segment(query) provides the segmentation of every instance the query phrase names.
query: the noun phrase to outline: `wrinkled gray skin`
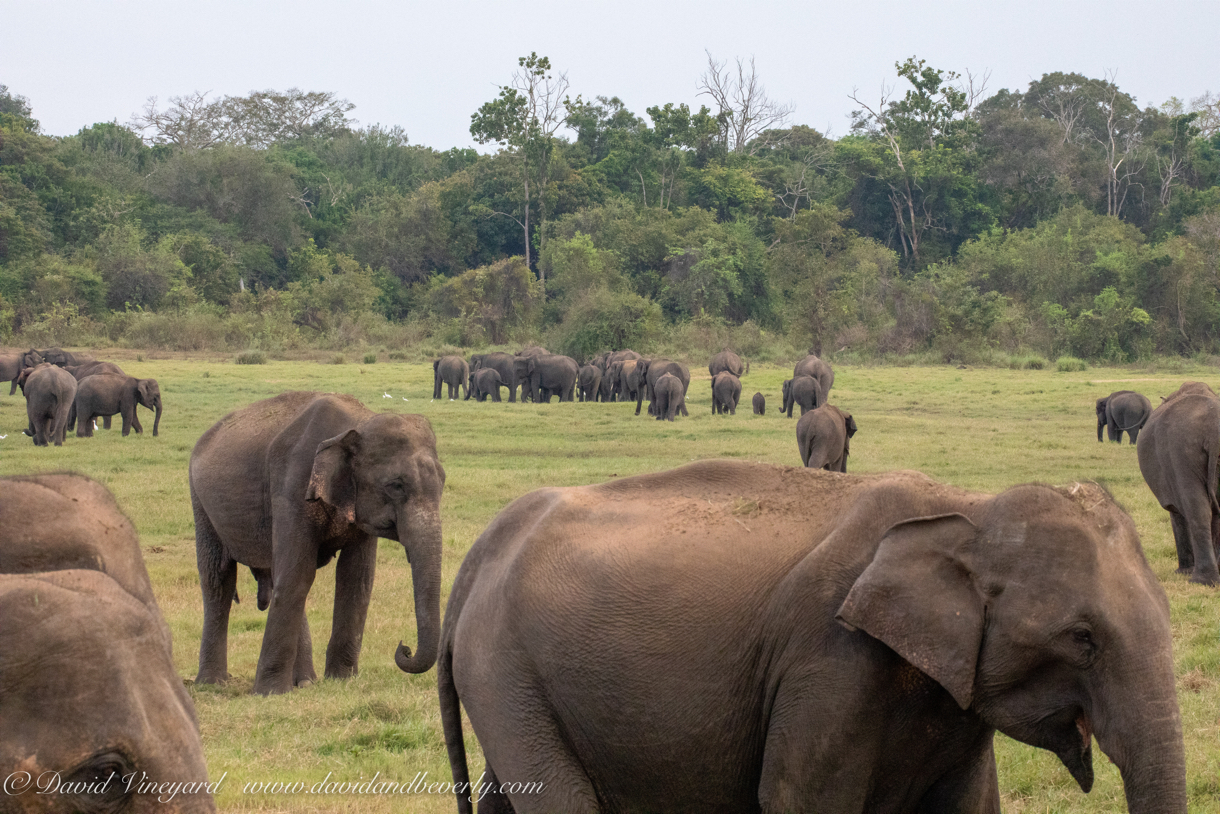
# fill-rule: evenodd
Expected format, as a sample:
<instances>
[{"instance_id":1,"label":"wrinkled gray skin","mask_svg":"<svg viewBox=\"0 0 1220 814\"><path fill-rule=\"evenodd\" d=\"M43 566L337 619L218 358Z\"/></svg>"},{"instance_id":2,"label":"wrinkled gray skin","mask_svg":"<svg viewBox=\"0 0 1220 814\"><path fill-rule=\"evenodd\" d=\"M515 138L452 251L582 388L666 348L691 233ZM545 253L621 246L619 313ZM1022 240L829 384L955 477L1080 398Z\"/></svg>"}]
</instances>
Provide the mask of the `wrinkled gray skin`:
<instances>
[{"instance_id":1,"label":"wrinkled gray skin","mask_svg":"<svg viewBox=\"0 0 1220 814\"><path fill-rule=\"evenodd\" d=\"M801 416L796 427L797 443L802 462L805 467L845 473L850 441L858 429L851 414L842 412L837 406L826 404Z\"/></svg>"},{"instance_id":2,"label":"wrinkled gray skin","mask_svg":"<svg viewBox=\"0 0 1220 814\"><path fill-rule=\"evenodd\" d=\"M509 389L509 402L516 402L517 398L516 393L519 381L517 376L516 357L506 353L497 352L488 354L472 356L470 366L472 372L485 368L495 370L499 375L502 384Z\"/></svg>"},{"instance_id":3,"label":"wrinkled gray skin","mask_svg":"<svg viewBox=\"0 0 1220 814\"><path fill-rule=\"evenodd\" d=\"M791 419L794 405L800 405L802 415L820 406L825 400L825 394L817 380L809 376L799 376L793 379L787 380L782 384L783 404L783 412Z\"/></svg>"},{"instance_id":4,"label":"wrinkled gray skin","mask_svg":"<svg viewBox=\"0 0 1220 814\"><path fill-rule=\"evenodd\" d=\"M18 386L17 379L22 369L22 354L16 353L0 354L0 381L10 381L11 383L9 396L15 394Z\"/></svg>"},{"instance_id":5,"label":"wrinkled gray skin","mask_svg":"<svg viewBox=\"0 0 1220 814\"><path fill-rule=\"evenodd\" d=\"M655 396L654 389L655 383L662 375L669 373L680 379L683 385L683 398L680 408L682 416L689 416L685 403L685 392L689 388L690 376L689 370L681 363L668 360L658 359L648 360L642 359L637 361L634 373L639 377L641 385L637 392L637 404L635 414L639 416L644 398L649 400L648 415L658 415L655 409Z\"/></svg>"},{"instance_id":6,"label":"wrinkled gray skin","mask_svg":"<svg viewBox=\"0 0 1220 814\"><path fill-rule=\"evenodd\" d=\"M138 434L143 432L137 413L137 404L155 411L153 437L159 434L159 423L162 412L162 401L158 383L155 379L139 379L121 374L103 373L85 377L78 384L72 415L69 419L69 428L75 423L77 437L91 437L93 433L93 419L97 417L109 417L119 413L122 418L122 436L127 437L133 428Z\"/></svg>"},{"instance_id":7,"label":"wrinkled gray skin","mask_svg":"<svg viewBox=\"0 0 1220 814\"><path fill-rule=\"evenodd\" d=\"M641 358L637 360L625 360L619 363L619 378L617 392L617 401L638 401L641 393L645 391L646 387L645 374L647 366Z\"/></svg>"},{"instance_id":8,"label":"wrinkled gray skin","mask_svg":"<svg viewBox=\"0 0 1220 814\"><path fill-rule=\"evenodd\" d=\"M478 402L485 402L489 396L492 401L497 403L501 401L499 390L503 383L499 373L494 368L482 368L471 372L466 400L473 395Z\"/></svg>"},{"instance_id":9,"label":"wrinkled gray skin","mask_svg":"<svg viewBox=\"0 0 1220 814\"><path fill-rule=\"evenodd\" d=\"M1220 583L1217 560L1220 555L1220 503L1217 499L1217 481L1220 475L1220 399L1205 383L1188 382L1152 412L1136 442L1140 470L1150 489L1162 507L1169 511L1178 557L1178 573L1191 573L1190 582L1214 586Z\"/></svg>"},{"instance_id":10,"label":"wrinkled gray skin","mask_svg":"<svg viewBox=\"0 0 1220 814\"><path fill-rule=\"evenodd\" d=\"M63 444L78 384L70 373L59 367L46 363L34 367L23 370L19 380L26 399L29 430L36 446L46 446L52 443L58 447Z\"/></svg>"},{"instance_id":11,"label":"wrinkled gray skin","mask_svg":"<svg viewBox=\"0 0 1220 814\"><path fill-rule=\"evenodd\" d=\"M1148 398L1136 392L1130 391L1116 391L1107 396L1096 401L1096 412L1098 424L1097 431L1098 442L1102 442L1102 429L1106 428L1110 441L1121 443L1122 433L1127 432L1130 444L1136 445L1139 432L1146 423L1153 409Z\"/></svg>"},{"instance_id":12,"label":"wrinkled gray skin","mask_svg":"<svg viewBox=\"0 0 1220 814\"><path fill-rule=\"evenodd\" d=\"M597 400L601 387L602 371L594 365L586 365L579 368L577 382L580 402L592 402Z\"/></svg>"},{"instance_id":13,"label":"wrinkled gray skin","mask_svg":"<svg viewBox=\"0 0 1220 814\"><path fill-rule=\"evenodd\" d=\"M438 635L442 537L439 507L445 477L430 424L423 416L372 412L350 396L290 391L229 414L202 435L190 458L190 484L204 612L198 683L226 681L228 613L235 598L237 563L248 565L259 580L260 607L265 591L269 591L270 607L253 689L256 694L281 693L316 679L304 604L318 570L338 554L332 635L327 649L325 676L339 678L355 675L373 582L378 537L401 542L412 567L418 650L414 656L401 642L394 659L404 672L423 673L435 662Z\"/></svg>"},{"instance_id":14,"label":"wrinkled gray skin","mask_svg":"<svg viewBox=\"0 0 1220 814\"><path fill-rule=\"evenodd\" d=\"M434 390L433 399L441 398L442 383L448 386L448 397L451 401L456 399L460 388L466 390L465 397L469 396L468 381L470 372L467 362L461 356L445 356L434 361Z\"/></svg>"},{"instance_id":15,"label":"wrinkled gray skin","mask_svg":"<svg viewBox=\"0 0 1220 814\"><path fill-rule=\"evenodd\" d=\"M828 397L834 381L834 372L829 364L815 355L810 354L794 366L794 379L803 375L815 378L818 382L823 399Z\"/></svg>"},{"instance_id":16,"label":"wrinkled gray skin","mask_svg":"<svg viewBox=\"0 0 1220 814\"><path fill-rule=\"evenodd\" d=\"M1134 524L1102 488L1092 484L1018 486L995 496L945 486L913 472L858 476L731 461L705 461L674 470L585 487L541 489L502 510L472 547L455 580L446 611L438 667L441 717L455 782L468 780L459 703L464 706L487 760L487 784L546 782L540 793L496 794L479 801L481 812L791 812L896 814L1000 811L993 743L995 730L1057 754L1083 789L1092 787L1092 736L1122 773L1129 812L1186 812L1185 756L1175 689L1168 600L1143 556ZM470 811L469 795L458 794L458 811Z\"/></svg>"},{"instance_id":17,"label":"wrinkled gray skin","mask_svg":"<svg viewBox=\"0 0 1220 814\"><path fill-rule=\"evenodd\" d=\"M735 410L740 398L742 386L738 377L728 371L723 371L714 375L711 383L712 395L712 414L718 414L728 413L735 416Z\"/></svg>"},{"instance_id":18,"label":"wrinkled gray skin","mask_svg":"<svg viewBox=\"0 0 1220 814\"><path fill-rule=\"evenodd\" d=\"M81 475L57 474L0 479L0 620L0 774L58 772L62 781L103 780L112 771L121 776L136 770L146 772L153 782L206 782L207 776L194 706L174 667L169 629L156 603L134 529L105 487ZM4 794L3 811L76 812L211 812L215 809L209 793L179 794L166 804L113 781L105 794L56 795Z\"/></svg>"},{"instance_id":19,"label":"wrinkled gray skin","mask_svg":"<svg viewBox=\"0 0 1220 814\"><path fill-rule=\"evenodd\" d=\"M719 372L728 372L739 378L744 374L746 368L741 359L736 353L728 350L723 350L712 358L709 364L709 373L714 378Z\"/></svg>"},{"instance_id":20,"label":"wrinkled gray skin","mask_svg":"<svg viewBox=\"0 0 1220 814\"><path fill-rule=\"evenodd\" d=\"M683 404L684 388L682 381L677 377L667 372L657 379L653 387L654 391L654 397L651 407L650 414L655 414L656 420L666 420L672 422Z\"/></svg>"},{"instance_id":21,"label":"wrinkled gray skin","mask_svg":"<svg viewBox=\"0 0 1220 814\"><path fill-rule=\"evenodd\" d=\"M757 392L753 397L753 411L755 415L765 415L766 402L765 397L761 392Z\"/></svg>"},{"instance_id":22,"label":"wrinkled gray skin","mask_svg":"<svg viewBox=\"0 0 1220 814\"><path fill-rule=\"evenodd\" d=\"M552 395L559 395L559 402L572 402L574 398L578 369L576 362L569 357L560 355L536 355L528 358L526 367L531 392L536 403L547 403Z\"/></svg>"}]
</instances>

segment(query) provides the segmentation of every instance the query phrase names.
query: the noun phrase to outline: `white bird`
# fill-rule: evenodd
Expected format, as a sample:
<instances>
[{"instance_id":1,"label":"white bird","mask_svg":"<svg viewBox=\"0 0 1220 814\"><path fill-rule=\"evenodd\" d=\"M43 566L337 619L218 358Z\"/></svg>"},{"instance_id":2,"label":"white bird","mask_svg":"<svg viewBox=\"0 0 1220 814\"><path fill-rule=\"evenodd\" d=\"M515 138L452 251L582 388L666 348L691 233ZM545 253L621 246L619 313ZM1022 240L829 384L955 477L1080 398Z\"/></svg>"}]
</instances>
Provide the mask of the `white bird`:
<instances>
[{"instance_id":1,"label":"white bird","mask_svg":"<svg viewBox=\"0 0 1220 814\"><path fill-rule=\"evenodd\" d=\"M7 437L7 434L3 435L0 435L0 439L3 439Z\"/></svg>"},{"instance_id":2,"label":"white bird","mask_svg":"<svg viewBox=\"0 0 1220 814\"><path fill-rule=\"evenodd\" d=\"M383 398L392 398L391 394L388 393L388 392L383 394Z\"/></svg>"},{"instance_id":3,"label":"white bird","mask_svg":"<svg viewBox=\"0 0 1220 814\"><path fill-rule=\"evenodd\" d=\"M403 397L403 399L404 401L408 401L408 398L407 397Z\"/></svg>"}]
</instances>

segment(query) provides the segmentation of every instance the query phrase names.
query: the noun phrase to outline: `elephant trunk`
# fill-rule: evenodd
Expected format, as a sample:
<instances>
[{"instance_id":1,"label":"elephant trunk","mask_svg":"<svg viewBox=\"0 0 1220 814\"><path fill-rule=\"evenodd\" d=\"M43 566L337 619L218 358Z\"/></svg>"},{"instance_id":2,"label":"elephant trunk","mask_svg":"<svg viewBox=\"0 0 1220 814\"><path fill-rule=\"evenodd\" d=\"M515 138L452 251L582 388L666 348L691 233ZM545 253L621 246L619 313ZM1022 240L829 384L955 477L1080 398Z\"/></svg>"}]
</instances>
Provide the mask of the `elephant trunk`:
<instances>
[{"instance_id":1,"label":"elephant trunk","mask_svg":"<svg viewBox=\"0 0 1220 814\"><path fill-rule=\"evenodd\" d=\"M156 437L159 432L159 423L162 412L162 403L160 397L158 396L155 401L155 416L153 432L153 436Z\"/></svg>"},{"instance_id":2,"label":"elephant trunk","mask_svg":"<svg viewBox=\"0 0 1220 814\"><path fill-rule=\"evenodd\" d=\"M413 588L417 626L417 649L414 654L400 641L395 654L395 660L400 669L409 673L424 673L435 664L438 652L440 628L440 601L442 538L439 510L435 508L423 510L409 511L405 507L399 511L398 525L400 538L407 552L412 568Z\"/></svg>"}]
</instances>

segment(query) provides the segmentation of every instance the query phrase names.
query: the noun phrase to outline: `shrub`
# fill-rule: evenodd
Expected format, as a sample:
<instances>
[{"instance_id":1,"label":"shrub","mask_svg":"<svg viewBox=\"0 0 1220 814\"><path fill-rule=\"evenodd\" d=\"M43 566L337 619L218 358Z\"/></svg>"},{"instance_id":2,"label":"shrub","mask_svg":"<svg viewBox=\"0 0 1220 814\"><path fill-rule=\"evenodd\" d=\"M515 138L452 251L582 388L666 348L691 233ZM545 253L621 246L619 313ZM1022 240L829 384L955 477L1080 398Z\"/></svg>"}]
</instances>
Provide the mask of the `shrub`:
<instances>
[{"instance_id":1,"label":"shrub","mask_svg":"<svg viewBox=\"0 0 1220 814\"><path fill-rule=\"evenodd\" d=\"M237 364L267 364L267 359L266 354L259 350L252 350L241 353L237 356L235 360Z\"/></svg>"},{"instance_id":2,"label":"shrub","mask_svg":"<svg viewBox=\"0 0 1220 814\"><path fill-rule=\"evenodd\" d=\"M375 364L378 358L376 353L366 353L363 358L363 364Z\"/></svg>"},{"instance_id":3,"label":"shrub","mask_svg":"<svg viewBox=\"0 0 1220 814\"><path fill-rule=\"evenodd\" d=\"M336 354L331 358L330 363L336 365L340 365L345 363L345 357L341 354Z\"/></svg>"},{"instance_id":4,"label":"shrub","mask_svg":"<svg viewBox=\"0 0 1220 814\"><path fill-rule=\"evenodd\" d=\"M408 357L406 353L399 351L393 351L388 354L388 358L392 361L405 361Z\"/></svg>"},{"instance_id":5,"label":"shrub","mask_svg":"<svg viewBox=\"0 0 1220 814\"><path fill-rule=\"evenodd\" d=\"M1056 362L1056 368L1058 372L1079 372L1087 370L1087 365L1085 361L1071 356L1060 356Z\"/></svg>"}]
</instances>

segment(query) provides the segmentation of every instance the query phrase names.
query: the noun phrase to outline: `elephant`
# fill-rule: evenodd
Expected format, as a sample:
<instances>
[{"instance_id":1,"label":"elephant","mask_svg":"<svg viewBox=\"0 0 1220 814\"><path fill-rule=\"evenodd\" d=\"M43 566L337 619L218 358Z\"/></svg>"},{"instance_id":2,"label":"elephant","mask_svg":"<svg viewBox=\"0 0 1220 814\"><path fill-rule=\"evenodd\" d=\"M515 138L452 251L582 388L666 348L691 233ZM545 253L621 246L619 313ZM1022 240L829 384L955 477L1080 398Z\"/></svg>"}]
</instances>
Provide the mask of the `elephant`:
<instances>
[{"instance_id":1,"label":"elephant","mask_svg":"<svg viewBox=\"0 0 1220 814\"><path fill-rule=\"evenodd\" d=\"M726 371L739 378L748 370L748 366L744 365L740 357L735 353L726 349L715 355L709 363L709 373L713 378L722 371Z\"/></svg>"},{"instance_id":2,"label":"elephant","mask_svg":"<svg viewBox=\"0 0 1220 814\"><path fill-rule=\"evenodd\" d=\"M657 379L653 387L654 391L654 397L650 410L650 414L655 414L656 420L662 420L673 421L683 403L684 397L684 389L682 381L671 373L666 373Z\"/></svg>"},{"instance_id":3,"label":"elephant","mask_svg":"<svg viewBox=\"0 0 1220 814\"><path fill-rule=\"evenodd\" d=\"M497 370L493 368L480 368L470 373L469 384L466 399L468 399L473 395L478 402L484 402L489 396L492 401L497 403L501 402L500 388L503 384L501 377Z\"/></svg>"},{"instance_id":4,"label":"elephant","mask_svg":"<svg viewBox=\"0 0 1220 814\"><path fill-rule=\"evenodd\" d=\"M603 403L613 401L614 397L615 386L617 382L618 371L621 370L622 362L614 362L616 363L607 364L602 374L597 395L599 400Z\"/></svg>"},{"instance_id":5,"label":"elephant","mask_svg":"<svg viewBox=\"0 0 1220 814\"><path fill-rule=\"evenodd\" d=\"M1097 432L1098 441L1102 442L1102 430L1106 427L1110 441L1121 443L1122 432L1127 432L1130 444L1135 446L1140 431L1147 421L1152 411L1150 400L1141 394L1131 391L1116 391L1107 396L1096 401L1096 411L1098 423Z\"/></svg>"},{"instance_id":6,"label":"elephant","mask_svg":"<svg viewBox=\"0 0 1220 814\"><path fill-rule=\"evenodd\" d=\"M14 353L0 355L0 381L10 381L11 383L9 396L15 394L18 386L17 379L22 370L22 354Z\"/></svg>"},{"instance_id":7,"label":"elephant","mask_svg":"<svg viewBox=\"0 0 1220 814\"><path fill-rule=\"evenodd\" d=\"M844 412L834 405L824 404L819 407L802 415L798 421L796 431L798 447L803 467L845 473L850 441L858 429L852 414Z\"/></svg>"},{"instance_id":8,"label":"elephant","mask_svg":"<svg viewBox=\"0 0 1220 814\"><path fill-rule=\"evenodd\" d=\"M507 506L477 539L458 571L445 615L438 666L441 721L455 783L468 782L461 707L465 708L487 762L480 811L550 812L647 811L684 812L999 812L1000 803L993 746L994 732L1055 753L1085 792L1092 786L1092 738L1120 769L1130 812L1187 812L1185 754L1175 685L1168 599L1143 555L1134 523L1101 486L1017 485L997 495L969 492L909 471L859 476L738 461L701 461L678 469L590 486L538 489ZM458 792L458 811L470 812L469 793Z\"/></svg>"},{"instance_id":9,"label":"elephant","mask_svg":"<svg viewBox=\"0 0 1220 814\"><path fill-rule=\"evenodd\" d=\"M635 401L646 386L642 372L647 368L641 365L642 360L625 360L614 364L619 365L618 383L616 390L616 400L621 401Z\"/></svg>"},{"instance_id":10,"label":"elephant","mask_svg":"<svg viewBox=\"0 0 1220 814\"><path fill-rule=\"evenodd\" d=\"M753 407L753 411L755 415L765 415L765 396L760 392L756 392L752 399Z\"/></svg>"},{"instance_id":11,"label":"elephant","mask_svg":"<svg viewBox=\"0 0 1220 814\"><path fill-rule=\"evenodd\" d=\"M635 370L640 379L640 386L637 391L635 416L640 414L643 399L647 396L649 403L648 415L656 415L654 386L656 381L665 373L669 373L679 378L683 385L683 397L680 401L680 409L683 416L689 416L685 403L685 394L689 386L690 374L686 366L678 362L660 359L638 360Z\"/></svg>"},{"instance_id":12,"label":"elephant","mask_svg":"<svg viewBox=\"0 0 1220 814\"><path fill-rule=\"evenodd\" d=\"M624 349L609 353L606 358L606 365L619 361L627 361L638 360L642 358L641 354L630 349Z\"/></svg>"},{"instance_id":13,"label":"elephant","mask_svg":"<svg viewBox=\"0 0 1220 814\"><path fill-rule=\"evenodd\" d=\"M133 428L138 433L142 433L142 426L138 420L137 404L155 411L153 437L159 434L159 423L162 412L162 401L158 383L155 379L139 379L121 374L101 373L86 377L79 382L68 425L69 429L75 424L77 437L91 437L93 433L93 418L98 417L108 418L116 413L122 415L122 436L127 437Z\"/></svg>"},{"instance_id":14,"label":"elephant","mask_svg":"<svg viewBox=\"0 0 1220 814\"><path fill-rule=\"evenodd\" d=\"M515 356L528 357L543 356L552 355L550 351L540 346L530 346L518 351Z\"/></svg>"},{"instance_id":15,"label":"elephant","mask_svg":"<svg viewBox=\"0 0 1220 814\"><path fill-rule=\"evenodd\" d=\"M499 375L501 384L509 389L509 401L515 403L517 399L517 389L519 381L517 370L516 357L506 353L497 352L488 354L475 356L471 358L470 368L472 372L483 369L494 369Z\"/></svg>"},{"instance_id":16,"label":"elephant","mask_svg":"<svg viewBox=\"0 0 1220 814\"><path fill-rule=\"evenodd\" d=\"M1217 483L1220 478L1220 399L1205 383L1185 383L1152 412L1136 441L1138 462L1143 477L1161 506L1169 512L1178 558L1178 573L1191 573L1190 582L1214 586L1220 583L1217 560L1220 555L1220 503L1217 499Z\"/></svg>"},{"instance_id":17,"label":"elephant","mask_svg":"<svg viewBox=\"0 0 1220 814\"><path fill-rule=\"evenodd\" d=\"M794 405L800 405L802 415L824 403L826 391L822 389L818 381L811 376L799 376L784 382L782 387L783 401L782 411L791 419Z\"/></svg>"},{"instance_id":18,"label":"elephant","mask_svg":"<svg viewBox=\"0 0 1220 814\"><path fill-rule=\"evenodd\" d=\"M794 366L794 379L804 375L813 377L818 381L823 398L828 396L833 385L834 377L833 369L828 363L811 353Z\"/></svg>"},{"instance_id":19,"label":"elephant","mask_svg":"<svg viewBox=\"0 0 1220 814\"><path fill-rule=\"evenodd\" d=\"M560 402L573 402L578 370L576 361L566 356L552 354L528 357L526 367L529 385L534 401L538 403L549 402L551 395L558 395Z\"/></svg>"},{"instance_id":20,"label":"elephant","mask_svg":"<svg viewBox=\"0 0 1220 814\"><path fill-rule=\"evenodd\" d=\"M466 398L469 394L469 365L463 357L450 355L434 360L434 389L433 400L441 398L442 382L448 386L448 397L450 401L455 400L461 387L466 389Z\"/></svg>"},{"instance_id":21,"label":"elephant","mask_svg":"<svg viewBox=\"0 0 1220 814\"><path fill-rule=\"evenodd\" d=\"M42 349L29 349L22 357L22 367L34 367L44 362L61 367L81 364L90 360L86 358L77 356L58 347Z\"/></svg>"},{"instance_id":22,"label":"elephant","mask_svg":"<svg viewBox=\"0 0 1220 814\"><path fill-rule=\"evenodd\" d=\"M721 414L728 413L735 416L735 410L741 395L741 382L737 376L727 371L723 371L714 375L711 385L712 393L712 414Z\"/></svg>"},{"instance_id":23,"label":"elephant","mask_svg":"<svg viewBox=\"0 0 1220 814\"><path fill-rule=\"evenodd\" d=\"M596 366L586 365L578 369L579 401L584 402L596 401L600 393L602 373Z\"/></svg>"},{"instance_id":24,"label":"elephant","mask_svg":"<svg viewBox=\"0 0 1220 814\"><path fill-rule=\"evenodd\" d=\"M174 666L170 631L155 599L134 528L105 487L81 475L61 474L0 478L0 619L0 685L5 695L0 707L0 775L19 782L5 785L6 811L159 812L214 812L194 705ZM173 782L191 785L164 802L123 781L123 776L142 771L153 784ZM63 783L96 783L92 790L37 796L40 775L45 788L55 774ZM34 782L23 789L20 784L26 772Z\"/></svg>"},{"instance_id":25,"label":"elephant","mask_svg":"<svg viewBox=\"0 0 1220 814\"><path fill-rule=\"evenodd\" d=\"M36 446L46 446L51 443L62 447L77 388L77 381L64 369L48 363L42 363L35 367L23 370L18 380L26 399L29 431Z\"/></svg>"},{"instance_id":26,"label":"elephant","mask_svg":"<svg viewBox=\"0 0 1220 814\"><path fill-rule=\"evenodd\" d=\"M89 376L98 374L109 373L121 375L127 375L117 364L110 362L90 361L74 365L65 365L64 369L71 373L78 382Z\"/></svg>"},{"instance_id":27,"label":"elephant","mask_svg":"<svg viewBox=\"0 0 1220 814\"><path fill-rule=\"evenodd\" d=\"M434 665L438 643L442 540L439 508L445 477L430 424L423 416L373 412L351 396L310 392L287 392L230 413L204 433L191 453L189 477L204 614L197 683L216 683L226 681L228 613L235 596L237 563L251 566L270 605L253 690L259 694L281 693L316 680L304 604L318 570L338 554L332 635L327 649L325 676L336 678L355 675L372 587L379 537L401 542L412 567L418 646L415 655L400 642L394 660L405 672L422 673Z\"/></svg>"}]
</instances>

